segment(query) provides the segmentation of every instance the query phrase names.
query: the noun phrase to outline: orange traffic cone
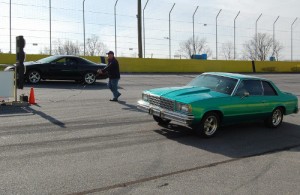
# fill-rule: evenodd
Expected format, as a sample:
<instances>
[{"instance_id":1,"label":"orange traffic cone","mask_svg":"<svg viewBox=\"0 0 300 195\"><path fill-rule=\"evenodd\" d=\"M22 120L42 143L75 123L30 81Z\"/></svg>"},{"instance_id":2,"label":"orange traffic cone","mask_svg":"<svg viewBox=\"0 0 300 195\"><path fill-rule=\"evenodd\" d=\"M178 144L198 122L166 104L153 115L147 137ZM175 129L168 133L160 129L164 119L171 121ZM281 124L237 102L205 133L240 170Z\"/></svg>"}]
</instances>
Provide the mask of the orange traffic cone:
<instances>
[{"instance_id":1,"label":"orange traffic cone","mask_svg":"<svg viewBox=\"0 0 300 195\"><path fill-rule=\"evenodd\" d=\"M29 99L29 104L36 104L35 101L34 91L33 87L31 87Z\"/></svg>"}]
</instances>

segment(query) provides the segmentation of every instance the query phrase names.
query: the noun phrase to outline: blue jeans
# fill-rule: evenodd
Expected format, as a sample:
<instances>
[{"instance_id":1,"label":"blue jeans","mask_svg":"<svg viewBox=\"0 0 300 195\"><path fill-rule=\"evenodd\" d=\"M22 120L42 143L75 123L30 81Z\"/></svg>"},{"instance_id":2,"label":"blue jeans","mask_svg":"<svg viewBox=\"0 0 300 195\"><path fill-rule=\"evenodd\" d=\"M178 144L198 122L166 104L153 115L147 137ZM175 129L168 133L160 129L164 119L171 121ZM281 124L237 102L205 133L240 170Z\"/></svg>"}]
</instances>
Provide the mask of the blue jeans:
<instances>
[{"instance_id":1,"label":"blue jeans","mask_svg":"<svg viewBox=\"0 0 300 195\"><path fill-rule=\"evenodd\" d=\"M108 88L112 91L114 99L117 99L120 95L119 91L118 90L118 85L119 79L109 79L108 83L107 84Z\"/></svg>"}]
</instances>

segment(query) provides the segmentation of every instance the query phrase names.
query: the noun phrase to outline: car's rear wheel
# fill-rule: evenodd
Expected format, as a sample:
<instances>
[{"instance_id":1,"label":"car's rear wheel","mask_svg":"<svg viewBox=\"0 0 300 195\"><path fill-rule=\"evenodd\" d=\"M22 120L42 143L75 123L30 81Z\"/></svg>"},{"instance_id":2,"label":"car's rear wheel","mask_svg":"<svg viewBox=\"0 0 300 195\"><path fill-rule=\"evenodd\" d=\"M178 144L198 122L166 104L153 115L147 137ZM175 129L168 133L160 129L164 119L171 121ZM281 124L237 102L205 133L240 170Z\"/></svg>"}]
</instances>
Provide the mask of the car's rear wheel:
<instances>
[{"instance_id":1,"label":"car's rear wheel","mask_svg":"<svg viewBox=\"0 0 300 195\"><path fill-rule=\"evenodd\" d=\"M40 82L41 78L41 75L39 71L35 70L32 70L28 72L27 77L27 81L32 84L36 84L36 83Z\"/></svg>"},{"instance_id":2,"label":"car's rear wheel","mask_svg":"<svg viewBox=\"0 0 300 195\"><path fill-rule=\"evenodd\" d=\"M268 117L265 121L265 122L267 126L272 128L276 128L281 125L283 118L283 109L280 107L278 107L274 109L271 115L271 116Z\"/></svg>"},{"instance_id":3,"label":"car's rear wheel","mask_svg":"<svg viewBox=\"0 0 300 195\"><path fill-rule=\"evenodd\" d=\"M88 72L84 74L84 78L83 79L85 83L90 85L91 84L92 84L96 82L96 75L92 72Z\"/></svg>"},{"instance_id":4,"label":"car's rear wheel","mask_svg":"<svg viewBox=\"0 0 300 195\"><path fill-rule=\"evenodd\" d=\"M168 125L171 121L172 120L166 119L164 119L160 117L153 115L153 119L158 123L164 125Z\"/></svg>"},{"instance_id":5,"label":"car's rear wheel","mask_svg":"<svg viewBox=\"0 0 300 195\"><path fill-rule=\"evenodd\" d=\"M199 136L207 138L212 137L214 136L219 128L220 124L220 119L218 115L214 112L209 112L205 114L200 123L194 126L193 127L193 128Z\"/></svg>"}]
</instances>

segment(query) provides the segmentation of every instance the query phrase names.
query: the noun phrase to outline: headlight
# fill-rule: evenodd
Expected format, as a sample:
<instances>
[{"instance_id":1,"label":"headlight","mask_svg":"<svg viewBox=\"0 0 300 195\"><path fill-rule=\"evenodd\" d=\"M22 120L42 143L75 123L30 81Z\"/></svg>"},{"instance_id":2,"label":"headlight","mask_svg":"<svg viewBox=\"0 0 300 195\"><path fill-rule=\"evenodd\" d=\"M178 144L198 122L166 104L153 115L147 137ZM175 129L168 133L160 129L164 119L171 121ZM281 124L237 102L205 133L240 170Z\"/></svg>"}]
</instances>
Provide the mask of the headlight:
<instances>
[{"instance_id":1,"label":"headlight","mask_svg":"<svg viewBox=\"0 0 300 195\"><path fill-rule=\"evenodd\" d=\"M176 110L178 111L191 113L192 112L192 108L191 105L187 104L179 103L177 101L176 106Z\"/></svg>"},{"instance_id":2,"label":"headlight","mask_svg":"<svg viewBox=\"0 0 300 195\"><path fill-rule=\"evenodd\" d=\"M149 95L144 93L142 95L142 100L149 102L148 101L148 99Z\"/></svg>"}]
</instances>

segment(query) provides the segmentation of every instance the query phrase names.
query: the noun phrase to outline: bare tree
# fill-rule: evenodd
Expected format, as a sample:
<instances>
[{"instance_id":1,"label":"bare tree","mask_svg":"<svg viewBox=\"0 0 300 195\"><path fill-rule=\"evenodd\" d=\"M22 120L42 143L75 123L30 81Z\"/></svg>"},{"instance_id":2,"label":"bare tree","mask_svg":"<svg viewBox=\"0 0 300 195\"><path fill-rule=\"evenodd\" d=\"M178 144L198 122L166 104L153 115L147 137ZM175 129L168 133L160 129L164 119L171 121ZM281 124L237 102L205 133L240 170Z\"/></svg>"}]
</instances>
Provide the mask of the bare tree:
<instances>
[{"instance_id":1,"label":"bare tree","mask_svg":"<svg viewBox=\"0 0 300 195\"><path fill-rule=\"evenodd\" d=\"M273 52L272 55L273 56L275 57L277 61L278 61L281 56L280 57L280 52L283 48L283 47L280 42L275 39Z\"/></svg>"},{"instance_id":2,"label":"bare tree","mask_svg":"<svg viewBox=\"0 0 300 195\"><path fill-rule=\"evenodd\" d=\"M45 48L40 48L39 54L45 55L49 55L50 53L50 48L48 47L43 47Z\"/></svg>"},{"instance_id":3,"label":"bare tree","mask_svg":"<svg viewBox=\"0 0 300 195\"><path fill-rule=\"evenodd\" d=\"M198 54L205 53L208 55L206 56L211 56L212 52L208 46L207 47L207 42L205 38L202 38L200 41L197 35L195 38L195 40L193 43L193 37L192 37L187 40L180 43L180 47L179 51L178 51L180 55L184 56L187 58L192 58L192 56L194 53L194 48L197 55Z\"/></svg>"},{"instance_id":4,"label":"bare tree","mask_svg":"<svg viewBox=\"0 0 300 195\"><path fill-rule=\"evenodd\" d=\"M63 43L59 40L58 39L56 47L53 49L53 53L56 55L80 55L81 51L80 47L78 42L75 42L75 43L69 40L68 40Z\"/></svg>"},{"instance_id":5,"label":"bare tree","mask_svg":"<svg viewBox=\"0 0 300 195\"><path fill-rule=\"evenodd\" d=\"M268 55L277 55L278 58L280 54L280 52L282 49L283 48L279 42L275 42L275 47L274 51L271 51L273 44L273 40L270 35L269 35L265 33L258 33L257 40L256 42L256 35L249 41L244 44L245 54L244 58L245 57L248 59L253 60L257 60L264 61L267 59ZM256 47L256 43L257 43L257 48ZM257 53L256 52L256 48L257 49Z\"/></svg>"},{"instance_id":6,"label":"bare tree","mask_svg":"<svg viewBox=\"0 0 300 195\"><path fill-rule=\"evenodd\" d=\"M100 41L98 36L94 35L92 35L90 39L89 37L87 40L87 55L92 56L96 56L105 55L106 51L108 50L106 45L102 42Z\"/></svg>"},{"instance_id":7,"label":"bare tree","mask_svg":"<svg viewBox=\"0 0 300 195\"><path fill-rule=\"evenodd\" d=\"M231 42L225 42L227 43L223 43L222 46L222 50L224 57L226 60L230 60L233 59L233 51L234 53L233 48L234 50L233 43Z\"/></svg>"}]
</instances>

